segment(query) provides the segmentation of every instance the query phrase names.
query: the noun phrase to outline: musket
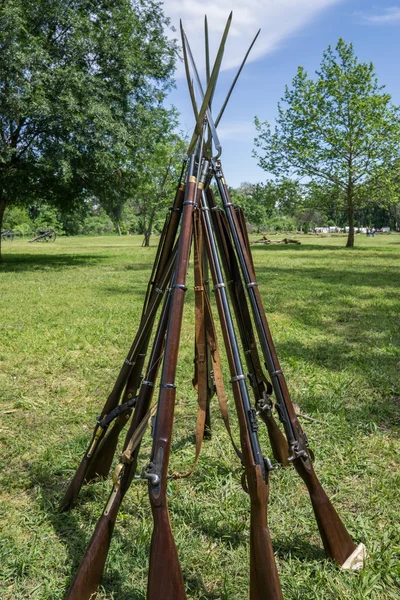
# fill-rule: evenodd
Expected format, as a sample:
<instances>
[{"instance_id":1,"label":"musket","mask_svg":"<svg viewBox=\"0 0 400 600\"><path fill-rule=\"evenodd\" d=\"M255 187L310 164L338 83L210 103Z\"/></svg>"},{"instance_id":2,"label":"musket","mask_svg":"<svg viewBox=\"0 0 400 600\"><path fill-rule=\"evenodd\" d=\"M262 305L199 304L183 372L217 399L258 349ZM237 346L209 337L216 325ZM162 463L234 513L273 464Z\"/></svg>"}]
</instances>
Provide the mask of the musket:
<instances>
[{"instance_id":1,"label":"musket","mask_svg":"<svg viewBox=\"0 0 400 600\"><path fill-rule=\"evenodd\" d=\"M261 367L249 309L246 295L240 275L240 271L228 231L224 213L217 208L212 189L206 191L208 203L211 209L211 216L222 262L224 268L226 279L229 283L230 298L234 311L244 352L250 383L253 390L257 411L267 428L274 457L279 463L286 466L289 464L288 457L288 442L279 428L272 414L272 403L270 397L272 390L272 385L265 377Z\"/></svg>"},{"instance_id":2,"label":"musket","mask_svg":"<svg viewBox=\"0 0 400 600\"><path fill-rule=\"evenodd\" d=\"M97 477L106 477L109 471L115 451L120 432L130 418L135 401L137 390L140 384L142 371L153 324L164 291L170 277L173 263L172 254L180 219L184 194L184 186L182 179L186 165L184 161L165 233L160 240L151 278L148 287L141 320L138 331L111 392L97 420L92 438L77 470L68 487L60 504L60 510L65 511L72 507L75 503L80 490L84 482L88 482ZM125 409L118 412L118 406L123 392L121 406ZM110 423L114 426L108 432Z\"/></svg>"},{"instance_id":3,"label":"musket","mask_svg":"<svg viewBox=\"0 0 400 600\"><path fill-rule=\"evenodd\" d=\"M114 484L104 510L99 519L84 556L77 571L66 598L68 600L89 600L96 591L101 582L105 564L118 512L123 499L135 475L140 447L140 442L145 426L148 421L149 411L153 396L158 372L162 357L170 305L170 293L165 300L154 340L145 379L143 380L132 420L127 436L123 456L127 454L127 460L119 463L114 474ZM137 443L131 443L136 437ZM131 446L131 450L127 453L127 448Z\"/></svg>"},{"instance_id":4,"label":"musket","mask_svg":"<svg viewBox=\"0 0 400 600\"><path fill-rule=\"evenodd\" d=\"M327 555L341 565L356 551L356 547L346 529L325 492L314 471L311 452L308 447L308 440L299 422L292 403L284 375L277 356L263 306L250 255L250 248L246 249L246 246L237 217L219 161L212 161L212 168L228 221L229 227L252 309L258 335L266 366L269 373L276 397L276 406L281 420L284 427L290 450L290 458L296 470L303 480L308 489L322 540Z\"/></svg>"},{"instance_id":5,"label":"musket","mask_svg":"<svg viewBox=\"0 0 400 600\"><path fill-rule=\"evenodd\" d=\"M232 387L239 424L241 445L248 490L250 497L250 600L283 600L281 588L267 523L267 507L269 488L269 471L273 468L269 460L262 455L257 433L258 424L255 410L251 405L241 362L240 354L228 301L228 297L213 231L206 194L203 192L201 203L205 242L214 285L215 296L230 370Z\"/></svg>"},{"instance_id":6,"label":"musket","mask_svg":"<svg viewBox=\"0 0 400 600\"><path fill-rule=\"evenodd\" d=\"M149 493L154 523L151 544L147 594L148 600L185 600L186 596L179 561L169 518L166 491L167 475L176 391L174 384L182 319L187 267L189 259L193 225L192 218L199 187L204 185L208 170L201 171L204 143L205 126L204 120L219 72L232 16L231 12L227 21L204 97L197 115L196 125L188 149L189 161L187 187L185 191L182 220L177 259L177 267L172 295L170 319L166 338L165 353L169 360L164 360L158 408L149 474L158 477L157 481L149 479ZM195 165L195 158L197 158L197 180L194 175ZM197 156L193 153L196 146L199 148ZM183 29L181 23L182 39L184 45Z\"/></svg>"},{"instance_id":7,"label":"musket","mask_svg":"<svg viewBox=\"0 0 400 600\"><path fill-rule=\"evenodd\" d=\"M154 524L151 542L147 595L148 600L186 600L185 587L169 518L167 499L167 486L168 468L175 404L176 390L175 379L181 330L186 282L192 236L192 222L197 190L197 180L194 175L195 159L194 153L190 158L188 170L188 180L185 196L175 272L172 285L171 302L165 344L165 358L163 363L156 421L154 429L151 461L147 469L147 475L149 479L149 494Z\"/></svg>"}]
</instances>

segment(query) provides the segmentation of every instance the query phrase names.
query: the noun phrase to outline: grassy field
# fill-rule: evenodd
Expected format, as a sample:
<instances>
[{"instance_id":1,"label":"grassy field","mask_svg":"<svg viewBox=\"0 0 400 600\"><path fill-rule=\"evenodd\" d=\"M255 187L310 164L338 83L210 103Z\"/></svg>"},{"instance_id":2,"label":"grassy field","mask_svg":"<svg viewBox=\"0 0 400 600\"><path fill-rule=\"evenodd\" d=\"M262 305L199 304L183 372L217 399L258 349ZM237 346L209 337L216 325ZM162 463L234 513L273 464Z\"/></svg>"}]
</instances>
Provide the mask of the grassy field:
<instances>
[{"instance_id":1,"label":"grassy field","mask_svg":"<svg viewBox=\"0 0 400 600\"><path fill-rule=\"evenodd\" d=\"M345 238L316 238L301 236L302 246L253 246L261 292L279 356L315 455L316 472L355 541L364 541L370 556L362 572L342 572L325 558L306 489L292 468L276 470L271 477L269 523L285 600L400 600L400 440L400 234L373 238L357 238L355 249L344 249ZM148 249L140 248L140 237L60 238L53 244L29 244L25 241L3 243L5 263L0 267L0 386L1 408L0 433L0 596L2 600L63 599L108 496L111 481L95 483L83 489L77 508L67 514L58 514L57 505L88 443L96 415L100 412L130 345L138 321L157 241ZM243 600L248 597L249 501L240 484L240 465L230 445L215 403L212 410L213 440L205 443L199 466L190 479L169 484L171 520L190 600ZM146 484L134 482L121 507L99 598L126 600L144 599L152 522ZM193 461L196 399L192 386L194 322L193 309L193 279L190 275L177 381L178 400L170 469L184 470ZM151 437L145 434L139 464L145 466L151 445ZM260 426L260 439L266 454L270 453L266 431Z\"/></svg>"}]
</instances>

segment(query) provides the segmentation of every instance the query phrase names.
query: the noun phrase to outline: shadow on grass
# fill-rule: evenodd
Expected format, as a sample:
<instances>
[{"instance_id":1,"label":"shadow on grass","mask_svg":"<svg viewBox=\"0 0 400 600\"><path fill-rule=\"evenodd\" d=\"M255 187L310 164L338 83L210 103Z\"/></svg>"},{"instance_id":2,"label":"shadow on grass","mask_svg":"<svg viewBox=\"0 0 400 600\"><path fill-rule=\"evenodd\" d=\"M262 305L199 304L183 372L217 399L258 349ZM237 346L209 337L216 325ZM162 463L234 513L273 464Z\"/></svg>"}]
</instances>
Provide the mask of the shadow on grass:
<instances>
[{"instance_id":1,"label":"shadow on grass","mask_svg":"<svg viewBox=\"0 0 400 600\"><path fill-rule=\"evenodd\" d=\"M296 535L287 536L276 539L273 540L273 546L277 556L284 560L288 560L294 557L303 562L322 561L326 560L326 555L323 549L322 544L319 546L310 543L301 536L294 534Z\"/></svg>"},{"instance_id":2,"label":"shadow on grass","mask_svg":"<svg viewBox=\"0 0 400 600\"><path fill-rule=\"evenodd\" d=\"M344 244L340 246L336 245L304 243L302 240L300 245L294 244L273 244L251 243L251 253L260 251L263 252L300 252L298 253L321 251L328 251L352 253L367 253L365 252L377 253L381 257L383 252L388 252L388 246L356 246L352 248L347 248ZM393 245L400 244L400 242L391 242L390 246ZM393 257L393 253L389 252L388 256ZM393 252L397 252L396 248Z\"/></svg>"},{"instance_id":3,"label":"shadow on grass","mask_svg":"<svg viewBox=\"0 0 400 600\"><path fill-rule=\"evenodd\" d=\"M371 269L366 266L364 270L360 269L354 271L331 269L327 267L303 268L285 268L274 266L270 268L257 266L255 272L267 281L271 276L271 270L272 268L272 285L277 276L288 277L292 278L297 287L299 280L304 285L306 279L319 281L328 285L339 285L343 287L350 286L382 288L400 288L400 271L398 267L392 266L387 266L383 269Z\"/></svg>"},{"instance_id":4,"label":"shadow on grass","mask_svg":"<svg viewBox=\"0 0 400 600\"><path fill-rule=\"evenodd\" d=\"M344 342L318 342L308 346L296 340L279 345L279 351L291 359L308 365L313 364L331 371L361 374L370 388L370 401L359 402L351 398L353 391L350 387L348 400L344 402L342 397L346 395L346 389L338 393L337 403L330 394L324 401L320 394L315 394L313 388L305 392L302 401L302 408L311 414L315 411L325 411L329 413L342 411L348 424L367 426L372 423L387 430L397 430L400 426L400 399L399 370L400 356L390 355L381 356L377 355L376 349L365 344L364 351L354 353L349 345Z\"/></svg>"},{"instance_id":5,"label":"shadow on grass","mask_svg":"<svg viewBox=\"0 0 400 600\"><path fill-rule=\"evenodd\" d=\"M47 270L61 270L67 268L83 266L95 266L101 262L109 259L108 255L92 254L69 255L65 254L17 254L13 255L6 255L0 265L0 272L21 272Z\"/></svg>"}]
</instances>

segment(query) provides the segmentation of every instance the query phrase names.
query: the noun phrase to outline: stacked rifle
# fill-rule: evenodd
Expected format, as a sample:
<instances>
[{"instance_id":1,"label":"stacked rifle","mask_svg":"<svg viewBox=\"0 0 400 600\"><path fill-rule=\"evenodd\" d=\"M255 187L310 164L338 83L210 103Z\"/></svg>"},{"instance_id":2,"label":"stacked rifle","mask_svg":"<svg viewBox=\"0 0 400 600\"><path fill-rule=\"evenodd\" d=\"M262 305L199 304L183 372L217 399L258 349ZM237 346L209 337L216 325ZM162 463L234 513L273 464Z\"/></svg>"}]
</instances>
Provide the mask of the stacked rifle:
<instances>
[{"instance_id":1,"label":"stacked rifle","mask_svg":"<svg viewBox=\"0 0 400 600\"><path fill-rule=\"evenodd\" d=\"M186 600L185 587L168 514L167 495L168 468L176 395L175 381L190 252L193 246L195 295L195 385L198 396L195 465L199 456L203 438L210 435L209 407L212 396L216 392L224 422L231 437L220 359L212 312L208 280L210 272L230 374L230 380L240 432L240 449L235 448L244 468L243 486L250 496L250 600L283 600L282 593L267 523L267 507L271 461L263 455L257 433L259 415L267 428L274 458L282 465L292 464L307 486L324 547L328 556L342 566L350 568L362 565L364 546L356 547L315 475L307 439L297 418L274 346L259 293L243 212L232 204L222 170L217 126L255 38L241 65L218 117L214 120L210 108L231 20L229 16L212 71L209 62L207 19L206 24L206 88L204 92L186 35L181 27L185 67L196 123L173 203L165 222L146 295L139 328L113 388L97 421L91 441L61 503L61 510L67 510L74 505L83 484L108 475L121 431L130 421L121 456L113 477L113 487L67 596L67 600L88 600L93 597L101 581L114 527L121 502L134 479L147 480L154 525L151 545L147 596L149 600ZM149 463L136 475L141 439L152 417L154 421L152 450ZM275 406L284 429L284 435L273 417L272 392L275 396ZM160 371L158 402L152 402ZM197 88L197 98L191 79L192 70ZM218 192L219 199L214 197L213 186ZM250 401L250 386L255 404ZM171 477L188 476L191 472Z\"/></svg>"}]
</instances>

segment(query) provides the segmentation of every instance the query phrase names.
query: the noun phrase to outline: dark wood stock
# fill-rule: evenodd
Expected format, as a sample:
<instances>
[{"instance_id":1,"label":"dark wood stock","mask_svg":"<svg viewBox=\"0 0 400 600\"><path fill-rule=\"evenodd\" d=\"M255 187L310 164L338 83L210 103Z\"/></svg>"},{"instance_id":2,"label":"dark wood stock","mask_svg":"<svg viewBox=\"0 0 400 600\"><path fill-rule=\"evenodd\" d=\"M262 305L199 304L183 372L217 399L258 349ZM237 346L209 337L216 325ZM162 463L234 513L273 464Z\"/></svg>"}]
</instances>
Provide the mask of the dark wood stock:
<instances>
[{"instance_id":1,"label":"dark wood stock","mask_svg":"<svg viewBox=\"0 0 400 600\"><path fill-rule=\"evenodd\" d=\"M335 561L340 565L343 565L347 558L356 550L356 546L350 536L319 481L317 477L310 461L304 461L300 458L293 461L294 467L306 485L309 492L318 527L326 554L330 558Z\"/></svg>"},{"instance_id":2,"label":"dark wood stock","mask_svg":"<svg viewBox=\"0 0 400 600\"><path fill-rule=\"evenodd\" d=\"M185 590L179 561L176 546L173 537L167 508L161 507L157 509L152 507L154 526L151 542L151 552L148 579L147 600L182 600L186 599Z\"/></svg>"},{"instance_id":3,"label":"dark wood stock","mask_svg":"<svg viewBox=\"0 0 400 600\"><path fill-rule=\"evenodd\" d=\"M165 354L154 437L151 463L154 467L154 471L161 479L156 485L149 480L149 494L154 523L151 545L147 596L148 600L186 600L184 584L176 548L172 533L167 504L167 475L175 405L176 390L174 386L178 354L185 293L186 277L188 267L192 234L193 203L196 191L196 179L190 176L187 188L186 200L189 204L184 205L177 259L177 265L171 300L171 305L165 347Z\"/></svg>"},{"instance_id":4,"label":"dark wood stock","mask_svg":"<svg viewBox=\"0 0 400 600\"><path fill-rule=\"evenodd\" d=\"M108 476L116 450L120 433L127 423L132 415L133 409L129 409L117 418L107 435L104 437L89 466L85 478L84 483L89 483L98 478L104 479Z\"/></svg>"},{"instance_id":5,"label":"dark wood stock","mask_svg":"<svg viewBox=\"0 0 400 600\"><path fill-rule=\"evenodd\" d=\"M345 527L323 489L316 475L311 461L309 457L305 459L299 457L292 461L294 466L306 485L309 492L323 544L327 555L341 565L352 553L356 548ZM282 398L290 420L290 424L284 423L286 429L290 428L301 449L307 448L305 435L299 422L292 403L286 381L279 362L266 317L260 293L257 286L253 286L252 291L261 321L263 331L259 332L261 344L264 350L262 335L265 339L273 362L273 370L278 373L277 378ZM251 281L256 281L250 247L245 242L235 209L231 206L227 206L225 210L229 210L244 258ZM227 198L230 199L228 189L224 180L221 181ZM263 354L267 362L266 353Z\"/></svg>"},{"instance_id":6,"label":"dark wood stock","mask_svg":"<svg viewBox=\"0 0 400 600\"><path fill-rule=\"evenodd\" d=\"M267 427L268 434L271 447L274 458L283 466L288 466L290 465L288 450L288 444L286 438L282 433L273 416L270 409L266 409L258 412L258 415Z\"/></svg>"},{"instance_id":7,"label":"dark wood stock","mask_svg":"<svg viewBox=\"0 0 400 600\"><path fill-rule=\"evenodd\" d=\"M122 499L122 492L120 488L115 498L110 511L106 516L103 512L98 522L83 559L68 592L65 600L88 600L93 598L100 584L104 572L104 568L118 512Z\"/></svg>"},{"instance_id":8,"label":"dark wood stock","mask_svg":"<svg viewBox=\"0 0 400 600\"><path fill-rule=\"evenodd\" d=\"M247 476L247 480L251 503L250 532L250 596L251 600L283 600L283 596L277 571L267 521L267 513L266 509L268 501L269 486L264 482L261 471L260 466L254 466L252 470L252 476Z\"/></svg>"}]
</instances>

